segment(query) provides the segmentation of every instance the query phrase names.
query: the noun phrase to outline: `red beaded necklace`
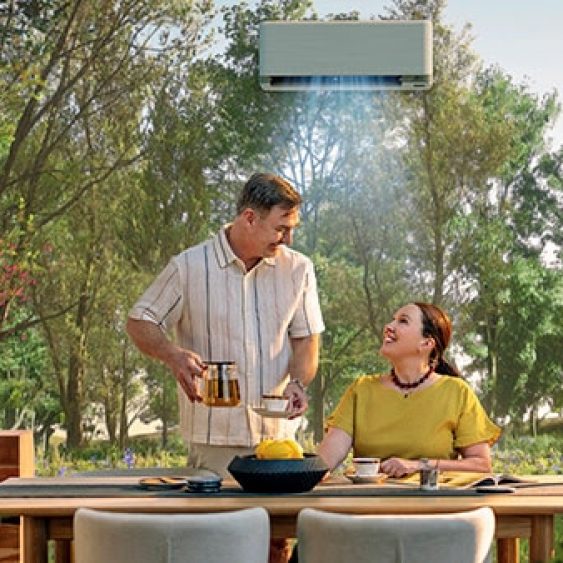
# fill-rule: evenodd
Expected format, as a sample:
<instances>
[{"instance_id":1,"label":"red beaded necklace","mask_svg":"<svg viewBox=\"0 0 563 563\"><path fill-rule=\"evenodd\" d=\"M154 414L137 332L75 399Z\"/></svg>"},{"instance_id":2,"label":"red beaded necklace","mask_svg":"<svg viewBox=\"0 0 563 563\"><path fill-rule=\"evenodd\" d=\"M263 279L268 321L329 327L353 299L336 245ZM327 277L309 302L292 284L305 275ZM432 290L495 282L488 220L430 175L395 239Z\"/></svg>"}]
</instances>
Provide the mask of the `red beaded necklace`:
<instances>
[{"instance_id":1,"label":"red beaded necklace","mask_svg":"<svg viewBox=\"0 0 563 563\"><path fill-rule=\"evenodd\" d=\"M390 373L393 383L399 388L403 390L411 390L416 388L420 386L423 382L427 380L434 370L434 368L430 367L427 372L423 374L420 378L415 381L411 383L405 383L400 380L396 374L394 368L391 369Z\"/></svg>"}]
</instances>

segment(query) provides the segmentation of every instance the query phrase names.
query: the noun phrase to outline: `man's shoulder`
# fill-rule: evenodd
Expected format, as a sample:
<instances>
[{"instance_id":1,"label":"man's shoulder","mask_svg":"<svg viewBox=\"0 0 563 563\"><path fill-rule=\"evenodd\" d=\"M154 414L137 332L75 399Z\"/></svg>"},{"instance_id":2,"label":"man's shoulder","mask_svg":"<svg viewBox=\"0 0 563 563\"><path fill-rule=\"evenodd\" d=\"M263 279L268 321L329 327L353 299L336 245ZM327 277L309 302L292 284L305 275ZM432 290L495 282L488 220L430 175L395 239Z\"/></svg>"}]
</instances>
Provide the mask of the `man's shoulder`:
<instances>
[{"instance_id":1,"label":"man's shoulder","mask_svg":"<svg viewBox=\"0 0 563 563\"><path fill-rule=\"evenodd\" d=\"M213 243L217 235L211 235L209 238L201 242L188 247L179 253L173 256L172 260L178 264L183 264L190 260L195 260L202 259L204 255L206 250L208 251L212 249Z\"/></svg>"},{"instance_id":2,"label":"man's shoulder","mask_svg":"<svg viewBox=\"0 0 563 563\"><path fill-rule=\"evenodd\" d=\"M280 261L287 261L293 264L297 265L301 264L306 265L312 264L312 260L304 254L290 247L284 245L280 247L280 252L277 257Z\"/></svg>"}]
</instances>

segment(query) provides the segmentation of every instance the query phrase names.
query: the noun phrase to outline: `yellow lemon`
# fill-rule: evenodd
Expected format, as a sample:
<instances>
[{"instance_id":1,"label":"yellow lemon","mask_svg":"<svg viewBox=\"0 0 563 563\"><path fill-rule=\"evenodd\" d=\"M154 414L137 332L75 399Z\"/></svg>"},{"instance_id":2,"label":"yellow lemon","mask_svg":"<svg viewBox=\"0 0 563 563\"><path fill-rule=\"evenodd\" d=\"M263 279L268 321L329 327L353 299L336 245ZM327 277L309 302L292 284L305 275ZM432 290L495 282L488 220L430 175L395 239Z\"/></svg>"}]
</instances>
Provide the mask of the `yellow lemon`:
<instances>
[{"instance_id":1,"label":"yellow lemon","mask_svg":"<svg viewBox=\"0 0 563 563\"><path fill-rule=\"evenodd\" d=\"M298 459L303 458L303 449L298 443L291 439L284 439L278 440L266 439L256 446L255 451L257 459Z\"/></svg>"},{"instance_id":2,"label":"yellow lemon","mask_svg":"<svg viewBox=\"0 0 563 563\"><path fill-rule=\"evenodd\" d=\"M266 459L266 454L267 450L273 442L273 440L269 439L267 439L262 441L256 446L255 451L256 457L259 459Z\"/></svg>"}]
</instances>

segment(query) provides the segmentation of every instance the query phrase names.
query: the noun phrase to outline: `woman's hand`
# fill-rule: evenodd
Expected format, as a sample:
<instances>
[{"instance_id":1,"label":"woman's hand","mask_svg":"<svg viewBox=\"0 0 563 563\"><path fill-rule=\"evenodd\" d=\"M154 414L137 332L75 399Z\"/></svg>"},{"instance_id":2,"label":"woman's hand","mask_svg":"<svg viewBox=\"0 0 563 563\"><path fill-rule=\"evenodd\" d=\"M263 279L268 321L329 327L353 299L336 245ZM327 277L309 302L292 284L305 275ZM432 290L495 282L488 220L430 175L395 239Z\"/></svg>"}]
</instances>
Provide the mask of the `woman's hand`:
<instances>
[{"instance_id":1,"label":"woman's hand","mask_svg":"<svg viewBox=\"0 0 563 563\"><path fill-rule=\"evenodd\" d=\"M381 462L380 469L381 471L391 477L397 478L406 476L414 473L420 469L420 464L419 460L410 460L396 457L392 457Z\"/></svg>"}]
</instances>

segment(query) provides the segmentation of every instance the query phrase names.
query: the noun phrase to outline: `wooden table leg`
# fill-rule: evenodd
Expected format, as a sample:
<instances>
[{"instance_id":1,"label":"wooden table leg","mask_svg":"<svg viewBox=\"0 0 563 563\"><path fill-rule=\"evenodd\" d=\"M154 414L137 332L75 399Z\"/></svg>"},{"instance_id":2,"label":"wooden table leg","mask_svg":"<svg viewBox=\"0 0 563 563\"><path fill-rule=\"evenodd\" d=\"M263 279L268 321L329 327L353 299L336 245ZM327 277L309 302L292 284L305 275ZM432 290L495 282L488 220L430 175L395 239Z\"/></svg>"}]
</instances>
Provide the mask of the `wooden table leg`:
<instances>
[{"instance_id":1,"label":"wooden table leg","mask_svg":"<svg viewBox=\"0 0 563 563\"><path fill-rule=\"evenodd\" d=\"M71 541L67 540L54 540L55 548L55 563L70 563L72 559L71 558Z\"/></svg>"},{"instance_id":2,"label":"wooden table leg","mask_svg":"<svg viewBox=\"0 0 563 563\"><path fill-rule=\"evenodd\" d=\"M532 517L532 528L530 540L530 563L548 563L554 556L554 519L553 515L538 515Z\"/></svg>"},{"instance_id":3,"label":"wooden table leg","mask_svg":"<svg viewBox=\"0 0 563 563\"><path fill-rule=\"evenodd\" d=\"M21 561L24 563L48 563L48 550L47 541L48 537L47 530L47 523L45 519L25 516L22 519L23 536Z\"/></svg>"},{"instance_id":4,"label":"wooden table leg","mask_svg":"<svg viewBox=\"0 0 563 563\"><path fill-rule=\"evenodd\" d=\"M519 538L501 538L497 540L497 563L519 563L519 544L520 546Z\"/></svg>"}]
</instances>

